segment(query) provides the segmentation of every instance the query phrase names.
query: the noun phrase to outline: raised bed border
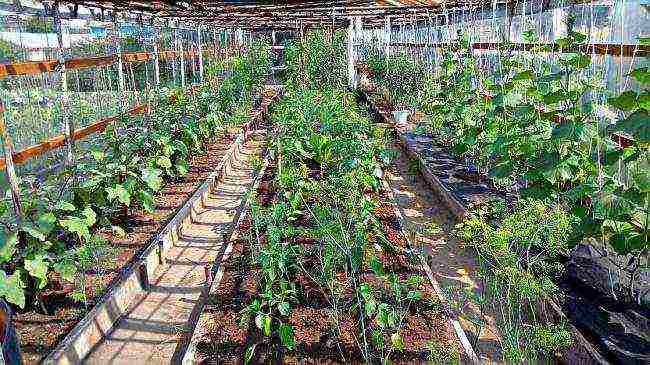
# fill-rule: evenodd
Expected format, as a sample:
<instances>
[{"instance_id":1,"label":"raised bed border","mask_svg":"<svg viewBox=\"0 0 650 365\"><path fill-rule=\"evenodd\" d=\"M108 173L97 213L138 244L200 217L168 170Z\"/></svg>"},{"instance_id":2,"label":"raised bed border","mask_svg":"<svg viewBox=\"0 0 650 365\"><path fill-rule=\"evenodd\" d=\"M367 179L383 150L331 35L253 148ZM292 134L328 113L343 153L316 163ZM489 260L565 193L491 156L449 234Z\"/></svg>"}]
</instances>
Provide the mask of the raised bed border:
<instances>
[{"instance_id":1,"label":"raised bed border","mask_svg":"<svg viewBox=\"0 0 650 365\"><path fill-rule=\"evenodd\" d=\"M135 296L147 290L148 279L164 261L165 253L178 239L181 228L196 218L196 212L207 195L222 177L226 164L230 163L234 154L247 139L251 128L263 117L267 111L270 101L262 103L260 109L253 113L251 120L240 131L231 146L215 169L183 204L169 221L145 244L146 248L130 260L121 270L119 275L109 286L95 305L65 337L49 355L40 362L44 364L78 364L100 343L106 333L110 333L114 325L127 311Z\"/></svg>"},{"instance_id":2,"label":"raised bed border","mask_svg":"<svg viewBox=\"0 0 650 365\"><path fill-rule=\"evenodd\" d=\"M246 200L242 208L238 211L238 215L233 224L233 228L227 240L228 245L219 259L215 260L210 270L212 274L212 280L208 283L207 293L212 295L218 287L225 271L222 264L223 260L229 258L233 248L233 241L239 238L240 233L239 228L240 224L249 214L249 209L251 202L254 198L254 193L257 189L266 170L270 164L269 151L265 154L263 165L255 177L250 191L251 193ZM199 341L199 336L194 328L192 335L187 343L186 350L182 358L179 362L183 365L195 364L196 349ZM200 317L200 313L194 324L195 328Z\"/></svg>"},{"instance_id":3,"label":"raised bed border","mask_svg":"<svg viewBox=\"0 0 650 365\"><path fill-rule=\"evenodd\" d=\"M374 111L382 118L383 122L388 124L393 128L400 145L406 154L411 158L417 159L419 172L430 187L446 203L457 220L463 220L468 214L468 207L459 200L452 191L445 186L428 167L425 161L407 141L404 135L404 131L397 127L395 120L390 116L379 111L365 91L361 90L360 93ZM568 321L565 322L569 325L575 341L571 347L561 350L563 357L560 359L561 363L572 364L581 363L571 356L576 353L575 346L582 347L584 353L590 357L594 364L607 365L611 364L604 357L586 338L575 326ZM551 300L549 304L558 317L566 320L567 318L558 304Z\"/></svg>"},{"instance_id":4,"label":"raised bed border","mask_svg":"<svg viewBox=\"0 0 650 365\"><path fill-rule=\"evenodd\" d=\"M477 355L459 321L458 316L450 311L447 311L446 314L451 325L463 349L468 360L475 365L480 365L481 363ZM415 247L409 238L405 230L407 226L406 221L392 189L386 178L386 173L385 171L381 180L382 187L387 193L393 207L399 225L399 229L402 235L411 249ZM439 301L443 303L448 302L429 265L424 260L420 264L420 270L425 272L430 282Z\"/></svg>"}]
</instances>

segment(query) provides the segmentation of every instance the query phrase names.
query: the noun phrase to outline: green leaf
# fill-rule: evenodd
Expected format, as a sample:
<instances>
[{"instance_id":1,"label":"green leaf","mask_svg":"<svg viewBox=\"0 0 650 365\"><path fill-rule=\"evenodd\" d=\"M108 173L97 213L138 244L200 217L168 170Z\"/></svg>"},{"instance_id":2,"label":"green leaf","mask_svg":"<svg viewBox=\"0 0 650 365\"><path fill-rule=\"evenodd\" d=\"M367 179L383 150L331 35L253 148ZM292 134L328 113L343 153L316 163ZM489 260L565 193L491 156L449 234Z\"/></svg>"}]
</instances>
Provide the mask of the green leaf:
<instances>
[{"instance_id":1,"label":"green leaf","mask_svg":"<svg viewBox=\"0 0 650 365\"><path fill-rule=\"evenodd\" d=\"M187 161L185 160L177 160L175 166L175 168L179 175L182 176L186 175L189 170L189 165Z\"/></svg>"},{"instance_id":2,"label":"green leaf","mask_svg":"<svg viewBox=\"0 0 650 365\"><path fill-rule=\"evenodd\" d=\"M646 85L650 84L650 67L641 67L643 68L638 68L632 71L630 74L634 79L642 85Z\"/></svg>"},{"instance_id":3,"label":"green leaf","mask_svg":"<svg viewBox=\"0 0 650 365\"><path fill-rule=\"evenodd\" d=\"M40 215L37 220L37 224L41 232L42 232L46 235L50 234L54 228L57 220L53 213L49 212Z\"/></svg>"},{"instance_id":4,"label":"green leaf","mask_svg":"<svg viewBox=\"0 0 650 365\"><path fill-rule=\"evenodd\" d=\"M418 275L411 275L407 280L407 285L412 286L419 286L424 280L424 278L422 276Z\"/></svg>"},{"instance_id":5,"label":"green leaf","mask_svg":"<svg viewBox=\"0 0 650 365\"><path fill-rule=\"evenodd\" d=\"M548 105L556 104L557 103L561 101L567 100L570 98L570 94L563 92L565 91L561 89L547 94L543 96L544 103Z\"/></svg>"},{"instance_id":6,"label":"green leaf","mask_svg":"<svg viewBox=\"0 0 650 365\"><path fill-rule=\"evenodd\" d=\"M142 179L147 185L150 189L154 191L158 191L161 189L163 181L161 177L162 171L158 169L147 168L142 171Z\"/></svg>"},{"instance_id":7,"label":"green leaf","mask_svg":"<svg viewBox=\"0 0 650 365\"><path fill-rule=\"evenodd\" d=\"M119 226L116 226L114 225L110 227L114 236L120 239L124 238L126 235L126 233L124 229Z\"/></svg>"},{"instance_id":8,"label":"green leaf","mask_svg":"<svg viewBox=\"0 0 650 365\"><path fill-rule=\"evenodd\" d=\"M168 169L172 167L172 164L170 159L166 156L161 156L156 159L156 164L160 167L166 169Z\"/></svg>"},{"instance_id":9,"label":"green leaf","mask_svg":"<svg viewBox=\"0 0 650 365\"><path fill-rule=\"evenodd\" d=\"M407 294L407 299L410 300L419 300L423 298L423 293L419 290L412 290L414 291L409 291Z\"/></svg>"},{"instance_id":10,"label":"green leaf","mask_svg":"<svg viewBox=\"0 0 650 365\"><path fill-rule=\"evenodd\" d=\"M553 81L557 81L562 79L562 73L551 73L553 74L548 74L540 77L537 79L537 83L548 83Z\"/></svg>"},{"instance_id":11,"label":"green leaf","mask_svg":"<svg viewBox=\"0 0 650 365\"><path fill-rule=\"evenodd\" d=\"M88 227L89 227L93 226L96 222L97 220L97 216L90 206L86 206L82 212L82 214L84 217L84 221Z\"/></svg>"},{"instance_id":12,"label":"green leaf","mask_svg":"<svg viewBox=\"0 0 650 365\"><path fill-rule=\"evenodd\" d=\"M625 91L620 95L614 98L608 99L608 103L613 106L621 110L626 111L630 111L636 108L638 103L637 102L638 96L636 92L632 91Z\"/></svg>"},{"instance_id":13,"label":"green leaf","mask_svg":"<svg viewBox=\"0 0 650 365\"><path fill-rule=\"evenodd\" d=\"M533 79L535 75L534 75L532 71L528 70L526 70L518 73L514 76L513 80L526 80Z\"/></svg>"},{"instance_id":14,"label":"green leaf","mask_svg":"<svg viewBox=\"0 0 650 365\"><path fill-rule=\"evenodd\" d=\"M614 131L623 131L633 135L637 142L644 143L650 143L650 116L646 113L641 111L637 111L629 116L628 118L618 121L614 127Z\"/></svg>"},{"instance_id":15,"label":"green leaf","mask_svg":"<svg viewBox=\"0 0 650 365\"><path fill-rule=\"evenodd\" d=\"M76 209L75 205L69 202L65 201L62 200L62 201L57 202L54 208L54 209L58 210L72 212L70 211L75 211Z\"/></svg>"},{"instance_id":16,"label":"green leaf","mask_svg":"<svg viewBox=\"0 0 650 365\"><path fill-rule=\"evenodd\" d=\"M590 55L582 54L578 55L577 55L569 60L568 64L578 69L582 69L587 67L591 64L591 59Z\"/></svg>"},{"instance_id":17,"label":"green leaf","mask_svg":"<svg viewBox=\"0 0 650 365\"><path fill-rule=\"evenodd\" d=\"M383 336L381 331L376 329L372 331L371 336L373 340L373 341L379 348L383 347L384 343L384 336Z\"/></svg>"},{"instance_id":18,"label":"green leaf","mask_svg":"<svg viewBox=\"0 0 650 365\"><path fill-rule=\"evenodd\" d=\"M187 156L189 152L189 150L187 146L183 141L179 140L175 140L173 143L174 149L180 153L182 157L183 156Z\"/></svg>"},{"instance_id":19,"label":"green leaf","mask_svg":"<svg viewBox=\"0 0 650 365\"><path fill-rule=\"evenodd\" d=\"M639 94L638 101L639 108L643 109L647 112L650 112L650 91L646 91Z\"/></svg>"},{"instance_id":20,"label":"green leaf","mask_svg":"<svg viewBox=\"0 0 650 365\"><path fill-rule=\"evenodd\" d=\"M268 315L263 315L262 318L262 330L264 335L268 337L269 336L271 335L271 331L272 317Z\"/></svg>"},{"instance_id":21,"label":"green leaf","mask_svg":"<svg viewBox=\"0 0 650 365\"><path fill-rule=\"evenodd\" d=\"M245 352L244 359L245 357L245 363L246 365L251 363L257 344L253 344L253 345L247 348Z\"/></svg>"},{"instance_id":22,"label":"green leaf","mask_svg":"<svg viewBox=\"0 0 650 365\"><path fill-rule=\"evenodd\" d=\"M392 346L396 349L401 350L404 348L404 342L401 336L398 332L396 332L391 335L391 342Z\"/></svg>"},{"instance_id":23,"label":"green leaf","mask_svg":"<svg viewBox=\"0 0 650 365\"><path fill-rule=\"evenodd\" d=\"M605 153L603 164L606 166L610 166L618 162L625 152L625 150L623 149L616 149Z\"/></svg>"},{"instance_id":24,"label":"green leaf","mask_svg":"<svg viewBox=\"0 0 650 365\"><path fill-rule=\"evenodd\" d=\"M278 333L282 343L282 345L289 349L293 349L294 343L293 331L293 327L291 325L285 324L284 323L280 325L278 329Z\"/></svg>"},{"instance_id":25,"label":"green leaf","mask_svg":"<svg viewBox=\"0 0 650 365\"><path fill-rule=\"evenodd\" d=\"M103 161L105 157L105 153L100 148L95 146L90 149L91 156L97 161L99 162Z\"/></svg>"},{"instance_id":26,"label":"green leaf","mask_svg":"<svg viewBox=\"0 0 650 365\"><path fill-rule=\"evenodd\" d=\"M577 140L581 138L583 134L584 128L584 124L579 122L566 122L555 126L552 132L552 138L557 139L562 139Z\"/></svg>"},{"instance_id":27,"label":"green leaf","mask_svg":"<svg viewBox=\"0 0 650 365\"><path fill-rule=\"evenodd\" d=\"M11 231L8 234L3 228L0 232L0 263L6 262L12 259L15 251L16 246L18 242L18 237L17 232Z\"/></svg>"},{"instance_id":28,"label":"green leaf","mask_svg":"<svg viewBox=\"0 0 650 365\"><path fill-rule=\"evenodd\" d=\"M139 201L144 209L149 213L154 213L155 210L154 199L153 195L146 191L142 190L138 193L138 197Z\"/></svg>"},{"instance_id":29,"label":"green leaf","mask_svg":"<svg viewBox=\"0 0 650 365\"><path fill-rule=\"evenodd\" d=\"M27 272L33 277L37 279L38 283L38 288L40 289L44 288L47 283L47 275L49 267L49 263L45 260L46 256L45 254L36 255L33 259L24 259L24 266Z\"/></svg>"},{"instance_id":30,"label":"green leaf","mask_svg":"<svg viewBox=\"0 0 650 365\"><path fill-rule=\"evenodd\" d=\"M378 307L377 322L381 328L385 328L389 326L390 326L391 322L390 317L390 306L386 303L381 303Z\"/></svg>"},{"instance_id":31,"label":"green leaf","mask_svg":"<svg viewBox=\"0 0 650 365\"><path fill-rule=\"evenodd\" d=\"M290 313L290 304L287 302L283 302L279 304L278 304L277 308L281 315L286 316Z\"/></svg>"},{"instance_id":32,"label":"green leaf","mask_svg":"<svg viewBox=\"0 0 650 365\"><path fill-rule=\"evenodd\" d=\"M69 216L67 219L60 220L59 224L69 232L72 233L76 233L80 239L90 239L89 226L86 224L86 220L78 217Z\"/></svg>"},{"instance_id":33,"label":"green leaf","mask_svg":"<svg viewBox=\"0 0 650 365\"><path fill-rule=\"evenodd\" d=\"M39 228L31 224L24 224L20 229L28 234L32 237L37 239L43 242L46 241L46 236L41 232Z\"/></svg>"},{"instance_id":34,"label":"green leaf","mask_svg":"<svg viewBox=\"0 0 650 365\"><path fill-rule=\"evenodd\" d=\"M0 270L0 297L4 297L8 302L16 305L21 308L25 308L25 296L23 288L26 286L21 280L19 271L15 271L11 276L7 276L4 270Z\"/></svg>"},{"instance_id":35,"label":"green leaf","mask_svg":"<svg viewBox=\"0 0 650 365\"><path fill-rule=\"evenodd\" d=\"M131 197L129 192L121 184L117 184L113 187L107 187L106 190L108 194L108 199L113 202L117 198L118 201L127 207L130 206L131 201Z\"/></svg>"},{"instance_id":36,"label":"green leaf","mask_svg":"<svg viewBox=\"0 0 650 365\"><path fill-rule=\"evenodd\" d=\"M366 315L366 316L371 317L373 316L377 308L377 302L373 299L371 298L364 303L364 308Z\"/></svg>"},{"instance_id":37,"label":"green leaf","mask_svg":"<svg viewBox=\"0 0 650 365\"><path fill-rule=\"evenodd\" d=\"M508 176L513 172L514 168L510 160L497 165L492 169L488 172L490 177L499 179L504 178Z\"/></svg>"},{"instance_id":38,"label":"green leaf","mask_svg":"<svg viewBox=\"0 0 650 365\"><path fill-rule=\"evenodd\" d=\"M383 276L384 274L384 269L382 264L380 260L376 257L372 257L369 264L374 274L378 276Z\"/></svg>"},{"instance_id":39,"label":"green leaf","mask_svg":"<svg viewBox=\"0 0 650 365\"><path fill-rule=\"evenodd\" d=\"M642 169L633 174L633 179L637 187L641 193L646 193L650 192L650 172L646 169Z\"/></svg>"},{"instance_id":40,"label":"green leaf","mask_svg":"<svg viewBox=\"0 0 650 365\"><path fill-rule=\"evenodd\" d=\"M642 235L637 232L630 230L627 230L612 234L609 239L609 243L619 255L626 255L634 252L648 247L648 242L646 236Z\"/></svg>"},{"instance_id":41,"label":"green leaf","mask_svg":"<svg viewBox=\"0 0 650 365\"><path fill-rule=\"evenodd\" d=\"M572 39L572 42L575 43L581 43L585 42L587 38L586 34L578 32L571 30L570 32L569 30L569 35Z\"/></svg>"},{"instance_id":42,"label":"green leaf","mask_svg":"<svg viewBox=\"0 0 650 365\"><path fill-rule=\"evenodd\" d=\"M69 260L63 260L63 261L55 263L53 266L54 271L60 275L63 279L69 282L74 282L75 276L77 272L77 268L73 262Z\"/></svg>"}]
</instances>

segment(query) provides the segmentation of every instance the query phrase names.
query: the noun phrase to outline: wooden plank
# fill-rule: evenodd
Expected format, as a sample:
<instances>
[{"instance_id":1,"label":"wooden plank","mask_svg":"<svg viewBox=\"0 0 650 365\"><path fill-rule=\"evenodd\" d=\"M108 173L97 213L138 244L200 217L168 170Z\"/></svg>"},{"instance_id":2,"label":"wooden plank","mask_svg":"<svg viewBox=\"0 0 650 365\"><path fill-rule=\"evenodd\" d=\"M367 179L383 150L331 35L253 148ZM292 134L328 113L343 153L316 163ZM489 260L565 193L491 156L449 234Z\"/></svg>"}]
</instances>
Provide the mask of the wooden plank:
<instances>
[{"instance_id":1,"label":"wooden plank","mask_svg":"<svg viewBox=\"0 0 650 365\"><path fill-rule=\"evenodd\" d=\"M40 62L29 62L15 63L3 65L0 65L0 77L22 75L32 75L54 71L58 65L58 61L52 60Z\"/></svg>"},{"instance_id":2,"label":"wooden plank","mask_svg":"<svg viewBox=\"0 0 650 365\"><path fill-rule=\"evenodd\" d=\"M630 44L614 44L598 43L584 44L562 48L553 44L531 43L514 43L506 45L500 43L482 42L472 43L472 49L479 50L497 50L502 49L516 51L526 51L543 53L548 52L571 53L582 52L591 54L630 57L646 57L650 56L650 46ZM393 42L390 46L397 47L420 48L445 48L449 47L449 43L423 43Z\"/></svg>"},{"instance_id":3,"label":"wooden plank","mask_svg":"<svg viewBox=\"0 0 650 365\"><path fill-rule=\"evenodd\" d=\"M123 53L122 56L123 62L127 63L132 62L139 62L146 61L153 58L153 54L146 52L134 52L132 53Z\"/></svg>"},{"instance_id":4,"label":"wooden plank","mask_svg":"<svg viewBox=\"0 0 650 365\"><path fill-rule=\"evenodd\" d=\"M19 76L36 75L56 71L59 64L58 60L44 60L46 61L28 62L20 62L0 65L0 78L10 76ZM115 63L118 58L117 54L104 56L72 59L64 61L66 70L71 70L105 66ZM123 62L127 63L134 62L141 62L154 59L153 53L147 52L129 52L127 53L122 53ZM164 60L177 58L180 52L176 51L163 51L159 53L159 59ZM198 56L198 52L194 51L187 51L182 54L186 59L190 58L194 58ZM213 50L205 49L201 52L208 55Z\"/></svg>"},{"instance_id":5,"label":"wooden plank","mask_svg":"<svg viewBox=\"0 0 650 365\"><path fill-rule=\"evenodd\" d=\"M65 61L65 68L69 70L76 70L84 68L105 66L113 63L116 59L115 55L106 56L85 58L76 58Z\"/></svg>"},{"instance_id":6,"label":"wooden plank","mask_svg":"<svg viewBox=\"0 0 650 365\"><path fill-rule=\"evenodd\" d=\"M41 155L48 151L64 146L66 142L66 136L62 134L46 140L13 153L13 163L20 164L31 158ZM72 140L75 141L83 139L90 135L104 130L109 124L113 123L119 119L119 117L114 116L106 118L74 131ZM127 111L127 115L136 115L145 113L149 107L148 105L139 105ZM5 168L6 164L6 160L4 157L0 157L0 169Z\"/></svg>"}]
</instances>

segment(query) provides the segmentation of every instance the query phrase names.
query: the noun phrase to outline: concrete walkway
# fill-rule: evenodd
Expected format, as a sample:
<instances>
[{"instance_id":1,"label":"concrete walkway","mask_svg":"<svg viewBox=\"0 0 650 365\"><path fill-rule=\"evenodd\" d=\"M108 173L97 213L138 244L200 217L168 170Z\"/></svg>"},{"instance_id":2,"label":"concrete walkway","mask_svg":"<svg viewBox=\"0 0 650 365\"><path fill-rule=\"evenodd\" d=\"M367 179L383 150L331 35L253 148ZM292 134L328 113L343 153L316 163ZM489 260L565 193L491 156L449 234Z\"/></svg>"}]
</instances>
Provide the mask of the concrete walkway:
<instances>
[{"instance_id":1,"label":"concrete walkway","mask_svg":"<svg viewBox=\"0 0 650 365\"><path fill-rule=\"evenodd\" d=\"M251 157L260 151L261 142L248 142L236 151L222 179L203 202L196 215L196 219L182 229L179 239L167 253L163 264L149 280L150 287L146 294L137 299L130 308L127 316L120 319L113 329L84 361L89 364L144 364L179 363L186 350L188 342L207 298L206 265L211 267L214 262L219 262L225 248L223 244L223 235L230 232L231 227L245 201L245 195L255 178L250 163Z\"/></svg>"}]
</instances>

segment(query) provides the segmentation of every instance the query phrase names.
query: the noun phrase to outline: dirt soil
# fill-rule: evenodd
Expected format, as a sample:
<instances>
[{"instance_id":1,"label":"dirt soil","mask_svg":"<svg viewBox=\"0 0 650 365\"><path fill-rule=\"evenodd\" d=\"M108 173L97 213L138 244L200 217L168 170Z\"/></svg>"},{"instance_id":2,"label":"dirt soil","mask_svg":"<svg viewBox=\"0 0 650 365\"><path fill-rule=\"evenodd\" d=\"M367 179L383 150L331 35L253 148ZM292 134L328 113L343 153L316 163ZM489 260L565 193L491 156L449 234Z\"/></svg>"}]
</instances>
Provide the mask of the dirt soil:
<instances>
[{"instance_id":1,"label":"dirt soil","mask_svg":"<svg viewBox=\"0 0 650 365\"><path fill-rule=\"evenodd\" d=\"M53 277L51 288L44 290L48 314L32 311L15 314L14 320L19 338L24 364L37 363L56 347L58 343L83 317L95 304L109 285L115 280L119 273L141 250L145 249L149 240L174 214L181 205L215 168L234 139L229 136L208 145L205 153L193 159L188 173L183 177L167 181L162 191L156 198L156 211L152 214L139 210L130 213L126 224L122 225L126 232L125 236L121 238L114 236L110 230L100 232L109 242L110 251L97 263L96 267L86 272L84 277L85 294L88 301L85 305L70 298L72 289L70 285L62 285Z\"/></svg>"}]
</instances>

